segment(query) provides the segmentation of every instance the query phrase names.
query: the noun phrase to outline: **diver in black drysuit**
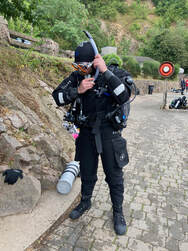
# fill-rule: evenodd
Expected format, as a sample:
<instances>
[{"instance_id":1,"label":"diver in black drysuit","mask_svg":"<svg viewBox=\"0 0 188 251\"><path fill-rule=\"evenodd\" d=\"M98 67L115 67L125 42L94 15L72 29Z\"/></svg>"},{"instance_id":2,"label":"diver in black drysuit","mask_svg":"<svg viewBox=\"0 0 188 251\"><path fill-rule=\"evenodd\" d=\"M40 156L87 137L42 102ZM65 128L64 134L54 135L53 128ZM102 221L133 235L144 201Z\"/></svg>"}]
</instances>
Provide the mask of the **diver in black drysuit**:
<instances>
[{"instance_id":1,"label":"diver in black drysuit","mask_svg":"<svg viewBox=\"0 0 188 251\"><path fill-rule=\"evenodd\" d=\"M121 235L126 232L126 223L124 219L122 207L123 202L124 184L122 167L129 163L126 141L121 135L120 130L116 130L108 119L106 119L106 114L113 111L117 104L122 104L129 100L131 93L131 87L129 83L123 82L108 69L103 59L99 54L96 57L90 42L83 42L75 50L75 66L77 70L71 73L69 77L65 78L59 86L54 90L52 94L55 101L58 106L63 106L69 104L74 104L74 111L69 119L80 128L79 136L76 141L76 155L75 160L80 162L81 190L81 202L70 214L70 219L77 219L87 210L91 207L91 198L97 178L98 159L100 154L102 161L103 169L106 177L105 179L108 184L113 208L113 213L114 229L117 234ZM97 67L100 73L95 82L93 76ZM84 65L85 72L81 70Z\"/></svg>"}]
</instances>

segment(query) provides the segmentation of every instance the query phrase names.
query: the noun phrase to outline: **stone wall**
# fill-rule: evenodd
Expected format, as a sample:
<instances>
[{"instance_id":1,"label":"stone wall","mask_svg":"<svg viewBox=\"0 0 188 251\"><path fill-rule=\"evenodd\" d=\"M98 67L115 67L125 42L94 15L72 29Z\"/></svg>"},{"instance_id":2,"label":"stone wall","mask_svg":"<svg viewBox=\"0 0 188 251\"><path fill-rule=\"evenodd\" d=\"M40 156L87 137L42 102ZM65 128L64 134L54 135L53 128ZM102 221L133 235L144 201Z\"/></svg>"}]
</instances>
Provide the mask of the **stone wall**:
<instances>
[{"instance_id":1,"label":"stone wall","mask_svg":"<svg viewBox=\"0 0 188 251\"><path fill-rule=\"evenodd\" d=\"M107 54L113 54L111 53L116 54L117 54L117 47L113 47L107 46L102 48L101 49L101 55L103 56Z\"/></svg>"},{"instance_id":2,"label":"stone wall","mask_svg":"<svg viewBox=\"0 0 188 251\"><path fill-rule=\"evenodd\" d=\"M135 85L136 83L137 88L139 88L141 96L142 95L148 94L148 87L149 85L153 85L154 87L153 92L156 93L161 93L165 91L166 89L166 84L167 86L167 90L169 91L173 88L178 89L180 88L178 80L177 81L165 80L157 80L147 79L144 79L140 80L135 80Z\"/></svg>"}]
</instances>

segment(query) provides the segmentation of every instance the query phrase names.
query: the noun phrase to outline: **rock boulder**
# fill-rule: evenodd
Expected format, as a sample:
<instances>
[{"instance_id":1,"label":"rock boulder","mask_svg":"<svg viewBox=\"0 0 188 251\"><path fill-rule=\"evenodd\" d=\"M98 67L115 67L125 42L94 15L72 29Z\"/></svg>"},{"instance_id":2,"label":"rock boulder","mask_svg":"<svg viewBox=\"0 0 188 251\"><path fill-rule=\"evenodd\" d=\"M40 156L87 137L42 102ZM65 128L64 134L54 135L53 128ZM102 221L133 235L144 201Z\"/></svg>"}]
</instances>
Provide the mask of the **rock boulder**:
<instances>
[{"instance_id":1,"label":"rock boulder","mask_svg":"<svg viewBox=\"0 0 188 251\"><path fill-rule=\"evenodd\" d=\"M35 178L31 176L24 176L23 179L19 179L16 183L12 185L8 185L7 183L4 183L4 177L0 176L0 216L6 216L21 213L28 213L32 211L32 210L36 205L40 198L41 194L41 186L39 181Z\"/></svg>"},{"instance_id":2,"label":"rock boulder","mask_svg":"<svg viewBox=\"0 0 188 251\"><path fill-rule=\"evenodd\" d=\"M1 16L0 17L0 41L2 41L9 42L10 40L10 36L8 28L8 24L6 20Z\"/></svg>"}]
</instances>

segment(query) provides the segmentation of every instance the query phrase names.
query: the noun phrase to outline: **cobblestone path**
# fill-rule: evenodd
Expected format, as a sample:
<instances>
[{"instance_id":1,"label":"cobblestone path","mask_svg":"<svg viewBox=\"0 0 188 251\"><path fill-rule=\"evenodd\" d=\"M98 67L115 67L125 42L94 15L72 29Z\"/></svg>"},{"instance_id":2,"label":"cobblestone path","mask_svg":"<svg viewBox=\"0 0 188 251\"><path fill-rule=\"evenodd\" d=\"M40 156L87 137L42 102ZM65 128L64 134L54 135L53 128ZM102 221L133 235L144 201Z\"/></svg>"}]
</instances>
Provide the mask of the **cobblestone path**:
<instances>
[{"instance_id":1,"label":"cobblestone path","mask_svg":"<svg viewBox=\"0 0 188 251\"><path fill-rule=\"evenodd\" d=\"M132 106L128 126L124 131L124 136L127 140L130 159L130 163L124 168L125 188L124 211L128 227L127 235L121 236L116 236L113 230L111 204L107 185L106 185L101 165L98 171L98 180L94 192L92 208L78 220L74 221L67 219L44 240L41 247L37 250L52 251L66 251L70 250L79 251L89 250L94 251L123 251L127 250L134 251L188 251L188 111L160 110L160 105L162 102L162 94L156 94L140 97L139 95ZM172 99L175 95L171 93L167 98Z\"/></svg>"}]
</instances>

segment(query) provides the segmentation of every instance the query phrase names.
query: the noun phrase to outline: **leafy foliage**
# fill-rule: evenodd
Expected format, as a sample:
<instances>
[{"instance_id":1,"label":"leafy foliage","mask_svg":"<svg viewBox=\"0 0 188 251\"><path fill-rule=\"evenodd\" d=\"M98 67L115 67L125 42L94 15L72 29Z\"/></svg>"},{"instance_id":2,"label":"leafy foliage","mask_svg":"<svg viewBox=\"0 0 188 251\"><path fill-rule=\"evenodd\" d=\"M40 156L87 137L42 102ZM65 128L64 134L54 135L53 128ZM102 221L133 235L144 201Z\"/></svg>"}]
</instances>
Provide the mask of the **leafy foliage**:
<instances>
[{"instance_id":1,"label":"leafy foliage","mask_svg":"<svg viewBox=\"0 0 188 251\"><path fill-rule=\"evenodd\" d=\"M111 41L111 36L103 33L100 27L100 22L94 18L90 17L88 11L85 6L85 5L76 0L48 0L48 3L46 3L46 0L41 0L35 11L35 24L39 25L40 32L40 36L48 36L53 39L59 42L60 46L64 49L74 49L81 41L86 40L86 37L82 31L87 30L92 34L96 41L97 45L101 47L107 44Z\"/></svg>"},{"instance_id":2,"label":"leafy foliage","mask_svg":"<svg viewBox=\"0 0 188 251\"><path fill-rule=\"evenodd\" d=\"M143 67L142 69L143 75L146 76L144 77L149 76L153 78L156 79L160 78L160 76L158 72L158 71L160 64L159 62L153 61L146 61L143 63Z\"/></svg>"},{"instance_id":3,"label":"leafy foliage","mask_svg":"<svg viewBox=\"0 0 188 251\"><path fill-rule=\"evenodd\" d=\"M111 21L118 19L125 29L135 40L139 41L139 45L140 49L139 53L144 56L148 56L160 62L166 60L171 61L175 64L180 64L188 73L188 33L186 21L188 17L188 0L152 0L155 6L153 9L149 9L145 0L133 0L128 6L127 1L123 0L55 0L0 0L0 14L4 16L9 22L9 28L19 32L22 32L34 36L51 38L59 43L61 48L74 50L78 43L87 39L82 30L88 30L94 38L99 49L105 46L117 46L119 55L123 57L131 53L130 48L134 48L131 44L131 39L117 39L118 33L111 28ZM147 33L147 35L142 33L148 29L147 23L154 28ZM101 29L101 24L106 18L104 29ZM155 18L154 15L147 16L155 13Z\"/></svg>"},{"instance_id":4,"label":"leafy foliage","mask_svg":"<svg viewBox=\"0 0 188 251\"><path fill-rule=\"evenodd\" d=\"M130 31L132 34L136 34L139 30L140 32L141 27L140 24L134 23L132 23L130 27Z\"/></svg>"},{"instance_id":5,"label":"leafy foliage","mask_svg":"<svg viewBox=\"0 0 188 251\"><path fill-rule=\"evenodd\" d=\"M137 77L139 74L140 76L141 70L139 63L132 57L127 57L126 59L125 66L124 66L127 71L130 72L133 77Z\"/></svg>"},{"instance_id":6,"label":"leafy foliage","mask_svg":"<svg viewBox=\"0 0 188 251\"><path fill-rule=\"evenodd\" d=\"M101 48L107 45L110 46L115 46L115 41L113 34L109 33L107 34L101 29L101 25L100 21L99 21L94 18L90 18L87 23L86 30L88 30L92 35L98 48Z\"/></svg>"},{"instance_id":7,"label":"leafy foliage","mask_svg":"<svg viewBox=\"0 0 188 251\"><path fill-rule=\"evenodd\" d=\"M31 23L27 20L26 20L22 17L18 18L19 17L15 18L10 18L8 21L8 26L10 30L12 30L23 33L34 36L33 30L33 27ZM36 29L34 30L37 30L37 26Z\"/></svg>"},{"instance_id":8,"label":"leafy foliage","mask_svg":"<svg viewBox=\"0 0 188 251\"><path fill-rule=\"evenodd\" d=\"M119 44L118 51L119 55L123 56L122 57L122 58L126 55L128 55L130 51L130 47L131 43L130 39L125 39L127 38L123 37Z\"/></svg>"},{"instance_id":9,"label":"leafy foliage","mask_svg":"<svg viewBox=\"0 0 188 251\"><path fill-rule=\"evenodd\" d=\"M96 1L90 0L81 0L79 1L83 3L83 5L84 3L90 14L91 14L94 16L100 17L104 19L113 20L115 20L116 16L118 12L122 14L126 13L127 11L127 6L124 0L112 0L110 1L106 0L100 1L102 0L94 0Z\"/></svg>"},{"instance_id":10,"label":"leafy foliage","mask_svg":"<svg viewBox=\"0 0 188 251\"><path fill-rule=\"evenodd\" d=\"M145 4L143 3L140 2L142 1L137 1L133 2L131 6L130 7L130 8L132 11L134 15L137 19L146 19L147 15L148 15L149 11Z\"/></svg>"},{"instance_id":11,"label":"leafy foliage","mask_svg":"<svg viewBox=\"0 0 188 251\"><path fill-rule=\"evenodd\" d=\"M100 17L102 17L104 19L111 20L109 21L114 21L116 20L117 10L113 8L110 7L112 6L104 6L100 8Z\"/></svg>"},{"instance_id":12,"label":"leafy foliage","mask_svg":"<svg viewBox=\"0 0 188 251\"><path fill-rule=\"evenodd\" d=\"M175 63L179 63L182 67L187 67L188 57L187 45L188 37L188 31L182 26L170 29L163 29L156 31L152 36L150 32L150 36L147 42L141 49L141 55L146 56L148 56L160 62L166 61L170 61L175 64Z\"/></svg>"},{"instance_id":13,"label":"leafy foliage","mask_svg":"<svg viewBox=\"0 0 188 251\"><path fill-rule=\"evenodd\" d=\"M174 68L174 72L172 76L169 78L173 80L174 79L176 79L179 72L180 66L179 64L175 64Z\"/></svg>"},{"instance_id":14,"label":"leafy foliage","mask_svg":"<svg viewBox=\"0 0 188 251\"><path fill-rule=\"evenodd\" d=\"M177 21L180 19L184 19L188 17L188 1L186 0L164 0L166 1L160 0L153 0L153 1L156 6L156 12L157 14L165 17L165 19L170 19L171 22L176 21Z\"/></svg>"},{"instance_id":15,"label":"leafy foliage","mask_svg":"<svg viewBox=\"0 0 188 251\"><path fill-rule=\"evenodd\" d=\"M122 66L123 62L121 58L117 55L113 53L105 55L104 54L103 58L105 62L107 65L114 64L118 64L120 68Z\"/></svg>"},{"instance_id":16,"label":"leafy foliage","mask_svg":"<svg viewBox=\"0 0 188 251\"><path fill-rule=\"evenodd\" d=\"M76 0L49 0L46 3L46 0L41 0L37 7L35 11L35 24L39 25L40 31L40 35L45 37L48 36L54 39L61 37L64 41L69 41L68 46L74 47L82 40L84 36L82 32L87 23L87 19L88 13L84 5L80 3Z\"/></svg>"},{"instance_id":17,"label":"leafy foliage","mask_svg":"<svg viewBox=\"0 0 188 251\"><path fill-rule=\"evenodd\" d=\"M34 10L36 6L40 0L26 0L28 1L22 0L1 0L0 3L0 11L6 19L14 18L18 18L21 16L26 20L32 21L33 17L32 14L33 8Z\"/></svg>"}]
</instances>

